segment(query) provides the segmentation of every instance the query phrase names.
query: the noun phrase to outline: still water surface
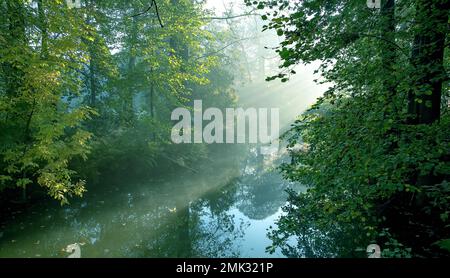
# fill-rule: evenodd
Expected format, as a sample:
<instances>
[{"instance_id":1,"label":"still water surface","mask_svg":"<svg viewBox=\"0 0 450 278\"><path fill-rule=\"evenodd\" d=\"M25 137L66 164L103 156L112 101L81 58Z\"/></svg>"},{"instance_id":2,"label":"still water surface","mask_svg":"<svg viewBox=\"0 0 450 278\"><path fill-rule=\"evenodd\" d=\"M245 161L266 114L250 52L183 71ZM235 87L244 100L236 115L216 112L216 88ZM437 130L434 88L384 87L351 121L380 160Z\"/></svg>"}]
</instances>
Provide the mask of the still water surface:
<instances>
[{"instance_id":1,"label":"still water surface","mask_svg":"<svg viewBox=\"0 0 450 278\"><path fill-rule=\"evenodd\" d=\"M150 181L144 184L126 184L112 188L104 186L107 190L97 189L87 193L85 197L64 207L47 203L34 206L24 213L18 213L14 218L3 224L0 241L0 257L64 257L69 255L61 250L70 244L81 243L81 257L284 257L279 251L273 254L266 253L265 249L271 243L267 236L267 228L274 226L286 199L285 189L289 187L298 190L303 190L301 186L283 180L275 167L282 159L276 156L260 156L256 147L242 146L238 148L231 146L229 150L217 153L203 163L198 172L186 171L163 179Z\"/></svg>"}]
</instances>

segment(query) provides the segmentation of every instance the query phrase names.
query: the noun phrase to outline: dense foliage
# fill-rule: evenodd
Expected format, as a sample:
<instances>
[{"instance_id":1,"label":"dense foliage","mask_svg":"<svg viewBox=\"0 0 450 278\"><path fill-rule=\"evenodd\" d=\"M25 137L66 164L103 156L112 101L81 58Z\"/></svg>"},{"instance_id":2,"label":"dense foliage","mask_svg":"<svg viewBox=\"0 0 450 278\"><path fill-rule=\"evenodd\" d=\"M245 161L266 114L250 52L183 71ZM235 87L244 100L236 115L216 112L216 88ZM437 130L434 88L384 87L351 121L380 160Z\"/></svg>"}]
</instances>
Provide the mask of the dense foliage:
<instances>
[{"instance_id":1,"label":"dense foliage","mask_svg":"<svg viewBox=\"0 0 450 278\"><path fill-rule=\"evenodd\" d=\"M215 38L227 35L223 29L208 28L208 15L203 6L203 1L173 0L150 1L81 1L81 7L69 7L65 1L34 0L2 0L0 4L0 148L0 190L22 188L24 201L27 197L27 186L39 185L45 188L52 197L66 204L71 196L81 196L86 189L86 180L92 183L111 174L148 174L155 170L161 161L180 167L187 167L207 152L204 146L173 146L170 141L170 113L176 107L189 105L198 94L210 105L229 107L234 102L233 76L225 65L227 57L223 52L224 44Z\"/></svg>"},{"instance_id":2,"label":"dense foliage","mask_svg":"<svg viewBox=\"0 0 450 278\"><path fill-rule=\"evenodd\" d=\"M320 60L322 65L318 70L324 77L319 82L329 82L330 88L319 102L295 123L292 130L285 135L291 145L292 163L283 166L282 170L287 178L311 186L307 193L290 192L289 202L285 209L286 215L279 220L279 227L270 233L274 245L270 250L280 246L288 256L355 256L355 246L360 246L365 253L365 247L372 242L382 245L383 256L434 256L448 249L449 228L450 188L449 180L450 118L448 112L449 78L448 26L450 3L444 0L382 0L381 9L369 9L363 0L256 1L247 0L247 5L253 5L264 12L262 18L268 22L264 29L274 29L283 40L277 50L282 60L281 72L267 80L281 79L285 83L295 71L295 65ZM328 248L319 250L314 247L325 242Z\"/></svg>"}]
</instances>

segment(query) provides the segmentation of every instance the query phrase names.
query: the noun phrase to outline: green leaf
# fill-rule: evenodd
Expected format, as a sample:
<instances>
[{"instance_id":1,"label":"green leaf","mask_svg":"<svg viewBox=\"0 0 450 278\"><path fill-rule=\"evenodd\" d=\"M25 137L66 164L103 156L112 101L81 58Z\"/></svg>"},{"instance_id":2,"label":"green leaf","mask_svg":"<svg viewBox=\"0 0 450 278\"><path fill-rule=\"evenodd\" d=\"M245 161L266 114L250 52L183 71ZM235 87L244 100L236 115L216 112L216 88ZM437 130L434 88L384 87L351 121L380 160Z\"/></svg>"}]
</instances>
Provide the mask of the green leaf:
<instances>
[{"instance_id":1,"label":"green leaf","mask_svg":"<svg viewBox=\"0 0 450 278\"><path fill-rule=\"evenodd\" d=\"M446 250L450 252L450 239L445 239L434 243L433 245L437 245L438 246L442 249Z\"/></svg>"}]
</instances>

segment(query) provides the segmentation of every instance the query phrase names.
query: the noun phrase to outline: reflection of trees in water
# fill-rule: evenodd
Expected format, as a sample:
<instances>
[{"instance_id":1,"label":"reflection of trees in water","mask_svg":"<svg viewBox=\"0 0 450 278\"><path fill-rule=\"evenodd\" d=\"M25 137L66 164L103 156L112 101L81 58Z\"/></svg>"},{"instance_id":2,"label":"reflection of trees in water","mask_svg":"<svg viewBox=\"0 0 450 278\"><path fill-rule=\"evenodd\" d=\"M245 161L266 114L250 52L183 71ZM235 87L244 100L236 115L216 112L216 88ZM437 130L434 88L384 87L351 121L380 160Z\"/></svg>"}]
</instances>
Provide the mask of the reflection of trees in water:
<instances>
[{"instance_id":1,"label":"reflection of trees in water","mask_svg":"<svg viewBox=\"0 0 450 278\"><path fill-rule=\"evenodd\" d=\"M288 240L277 247L281 248L282 254L290 258L323 258L346 257L351 258L360 257L364 257L365 253L365 249L361 249L363 252L357 250L355 247L357 243L354 236L351 236L351 229L343 229L336 227L337 229L325 231L310 227L306 227L303 229L299 229L296 231L290 231Z\"/></svg>"},{"instance_id":2,"label":"reflection of trees in water","mask_svg":"<svg viewBox=\"0 0 450 278\"><path fill-rule=\"evenodd\" d=\"M259 220L264 219L276 213L279 209L286 201L286 194L284 190L295 185L282 179L276 168L276 166L282 158L275 156L264 156L258 153L257 148L251 151L246 163L244 170L244 174L239 182L239 190L237 193L237 202L239 210L251 219Z\"/></svg>"},{"instance_id":3,"label":"reflection of trees in water","mask_svg":"<svg viewBox=\"0 0 450 278\"><path fill-rule=\"evenodd\" d=\"M360 225L353 223L345 222L338 219L327 218L321 217L320 210L324 208L319 205L314 205L314 209L304 210L312 204L303 198L303 194L298 195L297 193L290 191L287 205L283 207L284 214L277 222L277 228L269 233L269 238L273 241L273 246L268 249L273 252L275 247L280 249L285 257L304 258L355 257L365 257L365 246L359 246L364 252L359 251L355 246L363 242L367 242L367 238Z\"/></svg>"},{"instance_id":4,"label":"reflection of trees in water","mask_svg":"<svg viewBox=\"0 0 450 278\"><path fill-rule=\"evenodd\" d=\"M139 252L134 256L141 257L235 257L239 255L237 250L232 250L233 243L243 236L243 223L236 225L235 218L227 212L233 203L231 196L233 196L233 187L228 187L206 195L200 199L193 203L179 203L169 214L165 221L162 219L155 220L160 226L147 241L144 249L138 249L134 250Z\"/></svg>"},{"instance_id":5,"label":"reflection of trees in water","mask_svg":"<svg viewBox=\"0 0 450 278\"><path fill-rule=\"evenodd\" d=\"M156 190L148 192L136 190L134 193L118 192L110 199L99 201L99 196L65 208L55 208L48 211L43 210L42 214L24 218L9 226L10 230L0 241L0 256L27 257L33 257L37 255L47 257L59 257L69 255L59 251L71 243L86 243L82 248L82 257L231 257L239 255L237 251L230 249L231 244L243 236L243 225L237 225L233 216L228 214L228 210L232 206L235 193L235 186L229 186L208 194L194 202L182 192L177 191L172 188L172 192L180 192L176 198L164 198L169 192ZM30 228L21 230L21 222L30 223L35 227L42 227L41 231L30 232Z\"/></svg>"},{"instance_id":6,"label":"reflection of trees in water","mask_svg":"<svg viewBox=\"0 0 450 278\"><path fill-rule=\"evenodd\" d=\"M86 243L82 248L82 257L218 257L235 256L237 252L229 249L229 243L242 236L242 227L235 222L227 212L234 200L235 186L222 187L239 174L239 164L235 161L240 158L235 152L242 156L243 152L239 149L234 152L227 150L201 165L201 172L175 173L178 174L144 185L131 185L111 187L105 184L106 190L99 189L91 191L83 200L75 201L69 206L63 208L44 204L31 213L23 214L20 220L16 218L8 224L8 230L2 232L0 239L0 256L24 257L31 256L55 257L68 256L61 249L70 244L77 243Z\"/></svg>"},{"instance_id":7,"label":"reflection of trees in water","mask_svg":"<svg viewBox=\"0 0 450 278\"><path fill-rule=\"evenodd\" d=\"M33 257L38 254L44 257L59 257L68 255L59 251L71 243L87 243L81 247L82 257L238 257L238 240L243 237L246 224L235 218L231 211L236 207L251 219L262 219L276 212L285 201L284 190L287 186L275 172L270 172L264 160L253 151L245 163L246 169L239 179L240 159L236 153L225 152L214 159L214 164L208 161L199 174L194 173L154 182L148 185L129 185L121 187L110 187L106 190L91 191L83 200L73 202L70 206L62 208L43 205L36 209L36 214L26 214L20 219L8 224L8 229L0 239L0 256ZM238 149L240 157L246 156L247 151Z\"/></svg>"},{"instance_id":8,"label":"reflection of trees in water","mask_svg":"<svg viewBox=\"0 0 450 278\"><path fill-rule=\"evenodd\" d=\"M238 188L237 184L239 179L235 178L235 179L231 180L227 185L217 190L208 192L202 199L204 201L204 205L209 208L209 209L213 215L217 215L223 212L229 210L233 206L235 202L235 198Z\"/></svg>"},{"instance_id":9,"label":"reflection of trees in water","mask_svg":"<svg viewBox=\"0 0 450 278\"><path fill-rule=\"evenodd\" d=\"M239 251L236 244L244 235L244 229L246 228L246 224L244 221L235 219L235 216L231 214L226 210L221 211L220 213L214 212L200 204L199 224L194 231L193 235L194 239L194 243L193 249L198 257L239 257Z\"/></svg>"}]
</instances>

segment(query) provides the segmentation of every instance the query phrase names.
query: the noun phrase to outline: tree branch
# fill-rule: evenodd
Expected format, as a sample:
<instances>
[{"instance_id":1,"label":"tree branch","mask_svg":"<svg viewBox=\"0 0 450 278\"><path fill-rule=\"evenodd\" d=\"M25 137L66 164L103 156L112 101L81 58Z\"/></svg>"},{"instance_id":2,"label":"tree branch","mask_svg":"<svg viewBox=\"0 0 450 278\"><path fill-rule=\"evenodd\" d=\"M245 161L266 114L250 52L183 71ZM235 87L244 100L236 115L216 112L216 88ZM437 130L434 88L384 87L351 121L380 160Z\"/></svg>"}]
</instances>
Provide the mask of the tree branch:
<instances>
[{"instance_id":1,"label":"tree branch","mask_svg":"<svg viewBox=\"0 0 450 278\"><path fill-rule=\"evenodd\" d=\"M394 42L387 39L386 38L375 35L359 33L358 36L372 38L378 39L390 44L402 52L405 56L409 56L409 55L404 48L403 48Z\"/></svg>"},{"instance_id":2,"label":"tree branch","mask_svg":"<svg viewBox=\"0 0 450 278\"><path fill-rule=\"evenodd\" d=\"M150 6L144 11L137 14L130 16L132 17L136 17L144 15L150 11L153 6L155 7L155 10L159 24L160 24L161 28L164 28L164 26L161 19L159 12L159 9L156 0L151 0Z\"/></svg>"},{"instance_id":3,"label":"tree branch","mask_svg":"<svg viewBox=\"0 0 450 278\"><path fill-rule=\"evenodd\" d=\"M240 15L236 15L224 17L205 17L201 19L208 20L226 20L238 18L242 17L253 16L260 16L260 15L256 13L251 12L249 13L242 14Z\"/></svg>"},{"instance_id":4,"label":"tree branch","mask_svg":"<svg viewBox=\"0 0 450 278\"><path fill-rule=\"evenodd\" d=\"M195 60L197 60L205 58L216 54L220 52L233 45L246 40L254 39L254 37L251 37L247 38L242 38L234 41L230 43L219 49L209 53L207 53L201 56L196 58Z\"/></svg>"}]
</instances>

